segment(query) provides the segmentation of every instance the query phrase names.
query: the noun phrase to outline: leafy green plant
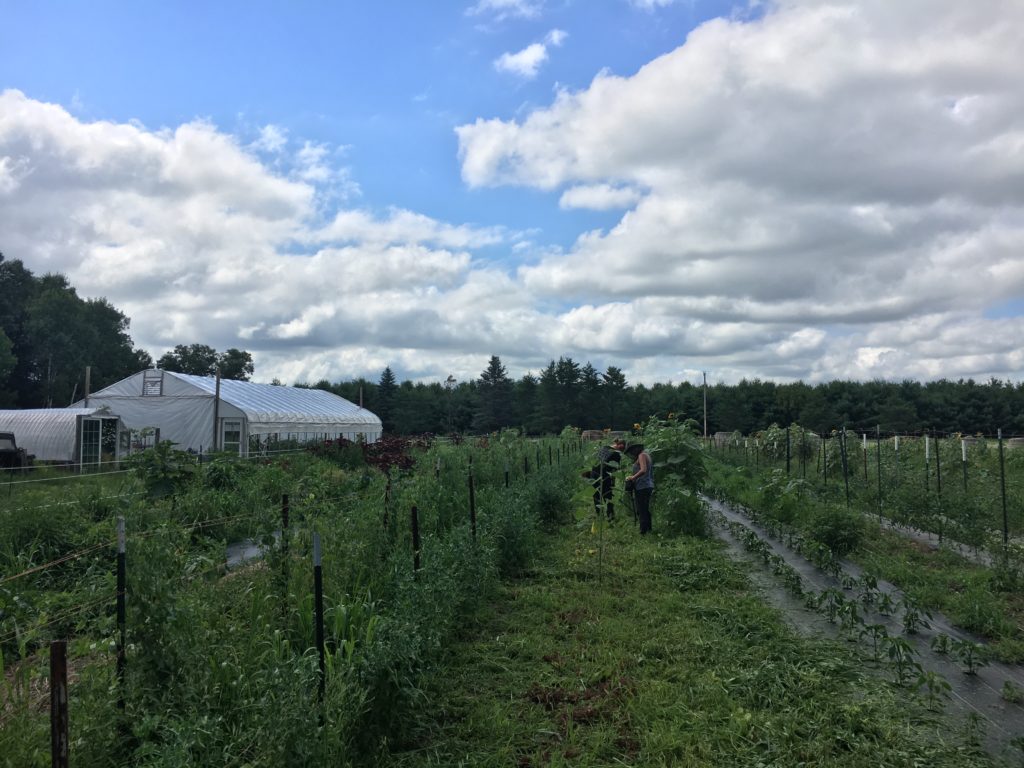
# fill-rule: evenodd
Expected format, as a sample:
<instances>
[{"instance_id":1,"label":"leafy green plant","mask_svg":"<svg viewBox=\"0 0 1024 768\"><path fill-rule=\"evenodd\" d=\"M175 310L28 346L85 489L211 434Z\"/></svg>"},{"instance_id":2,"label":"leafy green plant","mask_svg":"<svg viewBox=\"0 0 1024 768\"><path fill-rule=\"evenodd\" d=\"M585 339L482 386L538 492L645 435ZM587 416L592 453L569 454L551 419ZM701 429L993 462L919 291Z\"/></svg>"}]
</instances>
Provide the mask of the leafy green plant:
<instances>
[{"instance_id":1,"label":"leafy green plant","mask_svg":"<svg viewBox=\"0 0 1024 768\"><path fill-rule=\"evenodd\" d=\"M864 522L862 517L857 513L835 505L829 505L817 510L809 526L810 535L823 544L837 557L842 557L853 551L860 543L864 534Z\"/></svg>"},{"instance_id":2,"label":"leafy green plant","mask_svg":"<svg viewBox=\"0 0 1024 768\"><path fill-rule=\"evenodd\" d=\"M930 628L931 613L925 609L921 608L916 601L905 595L901 603L903 611L902 621L905 632L909 634L916 634L920 628Z\"/></svg>"},{"instance_id":3,"label":"leafy green plant","mask_svg":"<svg viewBox=\"0 0 1024 768\"><path fill-rule=\"evenodd\" d=\"M172 441L161 441L153 447L131 456L128 465L136 471L145 486L149 498L157 499L173 495L181 489L195 473L197 465L195 457L185 452L174 449Z\"/></svg>"},{"instance_id":4,"label":"leafy green plant","mask_svg":"<svg viewBox=\"0 0 1024 768\"><path fill-rule=\"evenodd\" d=\"M982 644L976 643L969 640L955 640L951 644L951 651L954 656L963 666L966 673L972 675L976 674L978 669L988 664L990 655L987 647Z\"/></svg>"},{"instance_id":5,"label":"leafy green plant","mask_svg":"<svg viewBox=\"0 0 1024 768\"><path fill-rule=\"evenodd\" d=\"M1024 690L1010 679L1005 680L1001 690L1001 695L1004 700L1010 703L1016 704L1020 704L1024 703Z\"/></svg>"}]
</instances>

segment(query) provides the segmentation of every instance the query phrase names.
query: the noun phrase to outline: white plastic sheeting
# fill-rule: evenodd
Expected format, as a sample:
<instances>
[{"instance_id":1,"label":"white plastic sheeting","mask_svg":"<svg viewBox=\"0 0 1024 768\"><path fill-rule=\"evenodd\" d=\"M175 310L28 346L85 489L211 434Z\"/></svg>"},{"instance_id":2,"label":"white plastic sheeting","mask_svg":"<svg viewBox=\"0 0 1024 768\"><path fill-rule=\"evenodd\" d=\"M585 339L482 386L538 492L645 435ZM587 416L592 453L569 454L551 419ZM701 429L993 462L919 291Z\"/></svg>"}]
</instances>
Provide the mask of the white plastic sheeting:
<instances>
[{"instance_id":1,"label":"white plastic sheeting","mask_svg":"<svg viewBox=\"0 0 1024 768\"><path fill-rule=\"evenodd\" d=\"M136 430L151 428L160 429L160 440L172 440L181 450L206 451L214 444L214 411L217 411L218 429L228 420L241 420L242 450L244 454L250 436L278 435L283 440L292 436L302 439L343 436L351 440L361 436L369 443L378 440L382 431L381 420L371 412L329 392L325 391L221 379L220 403L215 407L216 380L212 377L203 377L166 371L151 370L138 373L90 396L89 405L106 405L119 415L127 426Z\"/></svg>"},{"instance_id":2,"label":"white plastic sheeting","mask_svg":"<svg viewBox=\"0 0 1024 768\"><path fill-rule=\"evenodd\" d=\"M71 462L78 460L77 451L80 437L79 424L82 418L116 418L107 407L65 408L10 410L0 411L0 432L13 432L18 446L34 456L37 460Z\"/></svg>"}]
</instances>

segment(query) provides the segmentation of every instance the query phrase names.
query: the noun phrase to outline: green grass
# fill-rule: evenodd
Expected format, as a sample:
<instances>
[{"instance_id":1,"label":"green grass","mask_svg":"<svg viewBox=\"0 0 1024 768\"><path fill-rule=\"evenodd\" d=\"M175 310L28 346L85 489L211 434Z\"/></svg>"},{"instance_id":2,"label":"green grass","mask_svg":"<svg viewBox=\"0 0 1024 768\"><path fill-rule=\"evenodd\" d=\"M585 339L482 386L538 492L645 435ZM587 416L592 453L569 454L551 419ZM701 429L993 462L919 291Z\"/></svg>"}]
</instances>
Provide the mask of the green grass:
<instances>
[{"instance_id":1,"label":"green grass","mask_svg":"<svg viewBox=\"0 0 1024 768\"><path fill-rule=\"evenodd\" d=\"M405 744L393 744L388 766L756 766L966 766L991 764L979 751L956 737L957 729L870 672L847 644L798 637L753 589L742 566L729 559L718 543L693 539L640 538L629 524L606 531L602 574L598 574L597 540L587 521L554 537L540 565L528 577L504 585L497 600L480 610L448 651L446 661L426 685L424 713Z\"/></svg>"}]
</instances>

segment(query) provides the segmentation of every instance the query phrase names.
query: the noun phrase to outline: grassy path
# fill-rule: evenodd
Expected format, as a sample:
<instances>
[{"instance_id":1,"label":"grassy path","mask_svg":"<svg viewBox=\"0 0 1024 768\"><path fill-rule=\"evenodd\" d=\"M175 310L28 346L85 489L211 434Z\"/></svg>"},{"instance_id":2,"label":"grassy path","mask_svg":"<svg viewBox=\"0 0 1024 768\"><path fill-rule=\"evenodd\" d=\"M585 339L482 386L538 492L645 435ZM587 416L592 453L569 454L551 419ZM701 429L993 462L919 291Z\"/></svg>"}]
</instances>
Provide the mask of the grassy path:
<instances>
[{"instance_id":1,"label":"grassy path","mask_svg":"<svg viewBox=\"0 0 1024 768\"><path fill-rule=\"evenodd\" d=\"M992 764L952 726L869 672L846 644L798 637L753 589L742 564L732 561L717 541L640 539L630 525L612 528L605 535L604 570L599 582L597 540L588 526L567 528L554 537L531 576L505 586L452 648L446 667L428 685L426 715L416 727L414 743L396 747L386 764L393 766L622 766L978 766Z\"/></svg>"}]
</instances>

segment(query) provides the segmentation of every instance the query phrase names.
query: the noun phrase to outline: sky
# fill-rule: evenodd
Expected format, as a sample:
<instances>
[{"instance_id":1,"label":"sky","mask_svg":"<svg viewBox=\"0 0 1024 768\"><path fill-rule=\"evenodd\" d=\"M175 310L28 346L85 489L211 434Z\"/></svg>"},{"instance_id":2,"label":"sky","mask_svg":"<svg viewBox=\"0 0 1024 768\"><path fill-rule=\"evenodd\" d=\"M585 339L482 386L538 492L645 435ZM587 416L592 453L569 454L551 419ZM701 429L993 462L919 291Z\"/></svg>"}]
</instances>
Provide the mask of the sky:
<instances>
[{"instance_id":1,"label":"sky","mask_svg":"<svg viewBox=\"0 0 1024 768\"><path fill-rule=\"evenodd\" d=\"M375 380L388 365L401 380L476 379L494 354L516 378L564 355L599 368L620 367L632 383L741 380L1022 379L1024 365L1024 4L1018 0L452 0L357 2L73 2L0 0L0 252L37 273L63 272L84 297L105 297L131 318L131 337L156 358L178 343L251 351L259 381Z\"/></svg>"}]
</instances>

